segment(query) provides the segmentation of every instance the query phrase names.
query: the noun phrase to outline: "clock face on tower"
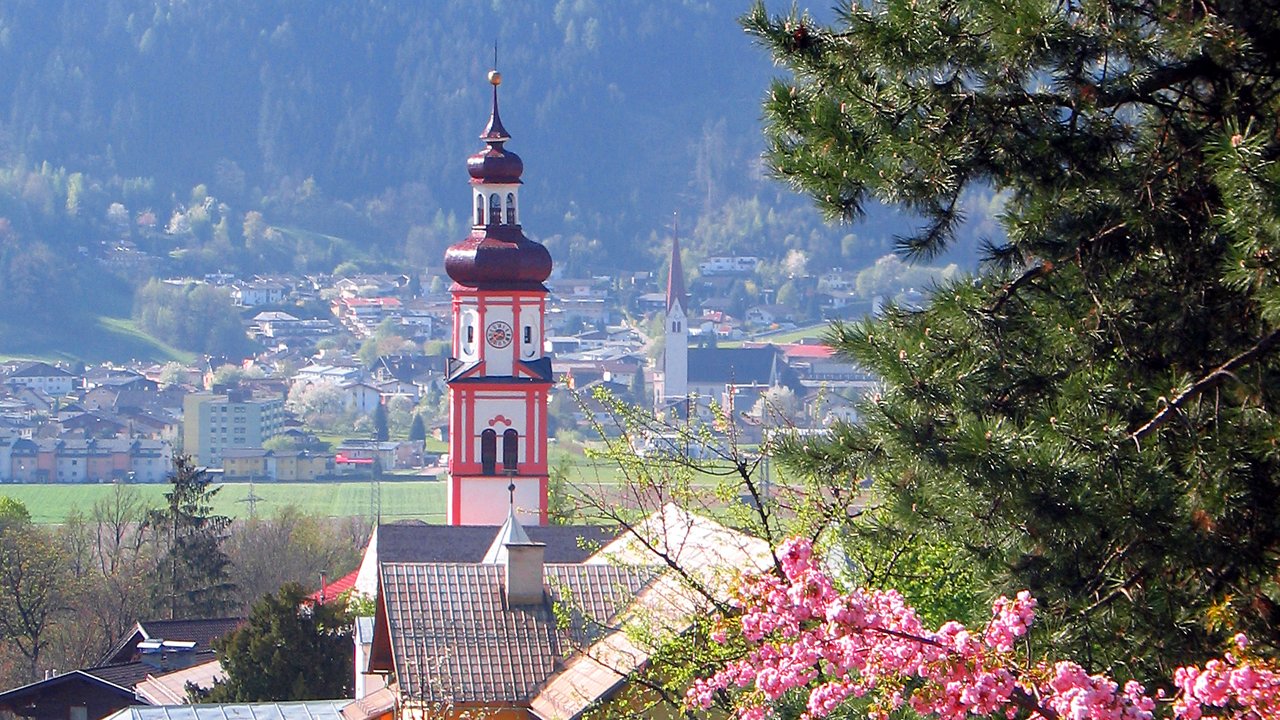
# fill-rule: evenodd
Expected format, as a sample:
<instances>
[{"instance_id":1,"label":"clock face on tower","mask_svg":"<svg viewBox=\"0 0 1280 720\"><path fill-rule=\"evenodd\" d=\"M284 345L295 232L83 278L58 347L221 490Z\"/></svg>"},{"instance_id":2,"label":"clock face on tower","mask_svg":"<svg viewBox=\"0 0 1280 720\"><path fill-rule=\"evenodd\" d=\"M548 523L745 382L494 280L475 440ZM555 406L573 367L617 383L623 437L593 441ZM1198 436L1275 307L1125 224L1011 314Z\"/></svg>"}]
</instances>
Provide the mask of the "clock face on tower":
<instances>
[{"instance_id":1,"label":"clock face on tower","mask_svg":"<svg viewBox=\"0 0 1280 720\"><path fill-rule=\"evenodd\" d=\"M504 348L511 344L513 336L511 325L504 321L496 321L489 324L486 333L486 338L489 345L496 348Z\"/></svg>"}]
</instances>

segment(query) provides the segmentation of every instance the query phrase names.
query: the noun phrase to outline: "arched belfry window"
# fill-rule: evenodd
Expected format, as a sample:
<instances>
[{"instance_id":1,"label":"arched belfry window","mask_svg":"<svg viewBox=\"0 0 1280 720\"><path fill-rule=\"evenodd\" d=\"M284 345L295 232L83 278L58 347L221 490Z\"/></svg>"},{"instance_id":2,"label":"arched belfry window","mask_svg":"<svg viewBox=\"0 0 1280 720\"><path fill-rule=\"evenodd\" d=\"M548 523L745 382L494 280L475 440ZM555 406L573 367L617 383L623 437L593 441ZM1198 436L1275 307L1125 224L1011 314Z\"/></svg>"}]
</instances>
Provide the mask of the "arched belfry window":
<instances>
[{"instance_id":1,"label":"arched belfry window","mask_svg":"<svg viewBox=\"0 0 1280 720\"><path fill-rule=\"evenodd\" d=\"M484 430L481 434L481 456L482 474L489 475L496 475L497 433L492 428Z\"/></svg>"},{"instance_id":2,"label":"arched belfry window","mask_svg":"<svg viewBox=\"0 0 1280 720\"><path fill-rule=\"evenodd\" d=\"M513 471L517 469L518 459L518 432L514 429L507 429L503 434L503 466L505 471Z\"/></svg>"},{"instance_id":3,"label":"arched belfry window","mask_svg":"<svg viewBox=\"0 0 1280 720\"><path fill-rule=\"evenodd\" d=\"M502 221L502 213L501 196L497 193L490 195L489 206L490 206L489 219L490 224L500 224Z\"/></svg>"},{"instance_id":4,"label":"arched belfry window","mask_svg":"<svg viewBox=\"0 0 1280 720\"><path fill-rule=\"evenodd\" d=\"M475 222L478 226L484 224L484 198L482 194L476 194L476 218Z\"/></svg>"},{"instance_id":5,"label":"arched belfry window","mask_svg":"<svg viewBox=\"0 0 1280 720\"><path fill-rule=\"evenodd\" d=\"M506 223L510 225L516 224L516 214L514 193L508 193L506 197Z\"/></svg>"}]
</instances>

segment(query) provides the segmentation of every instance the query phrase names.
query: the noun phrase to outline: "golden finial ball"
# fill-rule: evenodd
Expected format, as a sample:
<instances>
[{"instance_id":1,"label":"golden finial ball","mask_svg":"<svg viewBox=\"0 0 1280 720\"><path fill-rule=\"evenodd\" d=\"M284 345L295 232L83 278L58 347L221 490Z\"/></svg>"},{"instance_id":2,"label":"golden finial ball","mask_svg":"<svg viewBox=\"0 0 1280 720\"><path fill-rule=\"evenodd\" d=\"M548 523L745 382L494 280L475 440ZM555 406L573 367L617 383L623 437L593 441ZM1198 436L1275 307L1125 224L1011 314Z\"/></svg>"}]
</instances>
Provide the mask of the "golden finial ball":
<instances>
[{"instance_id":1,"label":"golden finial ball","mask_svg":"<svg viewBox=\"0 0 1280 720\"><path fill-rule=\"evenodd\" d=\"M488 80L492 85L497 86L501 84L502 78L501 74L495 70L491 70L488 74Z\"/></svg>"}]
</instances>

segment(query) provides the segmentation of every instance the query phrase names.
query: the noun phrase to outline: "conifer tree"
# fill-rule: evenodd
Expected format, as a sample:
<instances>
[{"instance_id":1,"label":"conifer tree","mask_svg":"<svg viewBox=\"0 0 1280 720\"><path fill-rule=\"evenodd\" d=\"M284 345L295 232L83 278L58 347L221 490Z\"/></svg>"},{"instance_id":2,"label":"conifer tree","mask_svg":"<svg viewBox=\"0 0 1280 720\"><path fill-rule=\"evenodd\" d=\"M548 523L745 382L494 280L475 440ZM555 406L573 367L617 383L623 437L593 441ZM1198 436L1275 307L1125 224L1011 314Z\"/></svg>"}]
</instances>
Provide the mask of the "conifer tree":
<instances>
[{"instance_id":1,"label":"conifer tree","mask_svg":"<svg viewBox=\"0 0 1280 720\"><path fill-rule=\"evenodd\" d=\"M639 367L632 375L628 388L630 400L636 405L645 406L651 402L651 398L649 397L645 381L645 371L643 367Z\"/></svg>"},{"instance_id":2,"label":"conifer tree","mask_svg":"<svg viewBox=\"0 0 1280 720\"><path fill-rule=\"evenodd\" d=\"M426 433L425 424L420 413L414 413L408 436L408 439L412 441L425 441L426 437Z\"/></svg>"},{"instance_id":3,"label":"conifer tree","mask_svg":"<svg viewBox=\"0 0 1280 720\"><path fill-rule=\"evenodd\" d=\"M344 601L321 605L310 600L304 588L296 583L287 583L275 593L264 596L254 604L247 623L214 644L219 661L226 672L226 678L195 699L199 701L224 703L314 700L348 697L352 691L353 661L351 650L351 616Z\"/></svg>"},{"instance_id":4,"label":"conifer tree","mask_svg":"<svg viewBox=\"0 0 1280 720\"><path fill-rule=\"evenodd\" d=\"M858 423L838 428L826 442L808 438L789 443L783 452L795 468L846 486L872 479L869 507L850 527L853 552L880 559L933 546L952 547L990 595L1028 588L1044 603L1047 630L1043 637L1090 668L1127 677L1167 677L1174 664L1213 656L1234 627L1244 629L1272 654L1280 643L1280 421L1280 165L1280 11L1271 4L1222 1L883 0L845 5L829 28L798 12L774 17L758 5L743 23L790 74L772 85L765 102L769 162L776 175L811 197L830 217L854 221L873 199L913 212L920 224L898 241L906 258L930 258L952 243L971 189L999 191L1005 237L990 245L978 276L942 285L921 312L891 307L874 321L834 325L830 338L842 352L879 376L883 386L862 405ZM872 582L895 585L893 562L863 565Z\"/></svg>"},{"instance_id":5,"label":"conifer tree","mask_svg":"<svg viewBox=\"0 0 1280 720\"><path fill-rule=\"evenodd\" d=\"M231 521L229 517L213 514L212 503L220 488L211 487L211 481L203 468L196 467L189 456L179 456L174 459L174 473L170 476L171 489L165 493L166 506L151 511L147 522L161 538L163 557L159 567L163 577L163 590L168 596L161 599L171 618L217 617L230 609L234 585L229 578L231 561L222 547Z\"/></svg>"},{"instance_id":6,"label":"conifer tree","mask_svg":"<svg viewBox=\"0 0 1280 720\"><path fill-rule=\"evenodd\" d=\"M375 437L377 441L384 442L388 440L390 435L389 430L387 410L385 404L380 402L375 408L373 419Z\"/></svg>"}]
</instances>

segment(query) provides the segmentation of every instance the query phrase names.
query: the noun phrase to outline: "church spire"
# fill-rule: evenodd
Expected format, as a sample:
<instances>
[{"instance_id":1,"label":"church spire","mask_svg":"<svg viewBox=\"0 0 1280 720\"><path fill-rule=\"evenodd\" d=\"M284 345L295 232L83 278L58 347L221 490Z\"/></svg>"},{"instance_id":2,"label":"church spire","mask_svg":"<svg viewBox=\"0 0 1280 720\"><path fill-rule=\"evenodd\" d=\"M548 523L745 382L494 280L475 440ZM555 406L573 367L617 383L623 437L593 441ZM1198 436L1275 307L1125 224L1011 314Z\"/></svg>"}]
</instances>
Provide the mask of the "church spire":
<instances>
[{"instance_id":1,"label":"church spire","mask_svg":"<svg viewBox=\"0 0 1280 720\"><path fill-rule=\"evenodd\" d=\"M661 365L662 383L655 393L656 409L662 410L676 398L685 398L688 394L688 299L681 259L678 226L678 222L673 233L666 298L665 341Z\"/></svg>"},{"instance_id":2,"label":"church spire","mask_svg":"<svg viewBox=\"0 0 1280 720\"><path fill-rule=\"evenodd\" d=\"M682 266L678 233L678 221L673 234L666 299L666 308L669 313L674 305L678 302L682 310L687 310L687 297Z\"/></svg>"}]
</instances>

